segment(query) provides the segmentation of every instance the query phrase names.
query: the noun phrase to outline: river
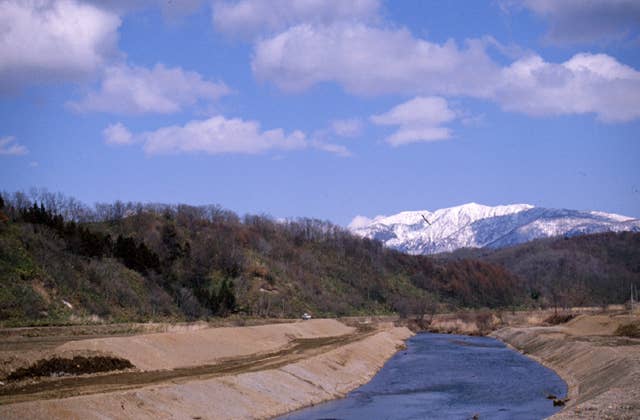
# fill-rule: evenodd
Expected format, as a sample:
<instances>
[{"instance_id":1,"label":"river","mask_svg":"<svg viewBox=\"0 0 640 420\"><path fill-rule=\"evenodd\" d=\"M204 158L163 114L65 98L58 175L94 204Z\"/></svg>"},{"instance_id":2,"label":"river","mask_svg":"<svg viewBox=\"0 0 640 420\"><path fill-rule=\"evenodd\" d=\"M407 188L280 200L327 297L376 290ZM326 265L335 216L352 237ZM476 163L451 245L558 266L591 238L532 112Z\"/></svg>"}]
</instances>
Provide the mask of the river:
<instances>
[{"instance_id":1,"label":"river","mask_svg":"<svg viewBox=\"0 0 640 420\"><path fill-rule=\"evenodd\" d=\"M553 371L529 359L492 338L424 333L415 336L407 341L407 349L399 352L391 358L370 382L351 392L344 398L294 412L279 418L283 420L314 419L470 419L476 416L480 419L541 419L549 416L560 410L546 397L551 394L561 398L566 396L567 386Z\"/></svg>"}]
</instances>

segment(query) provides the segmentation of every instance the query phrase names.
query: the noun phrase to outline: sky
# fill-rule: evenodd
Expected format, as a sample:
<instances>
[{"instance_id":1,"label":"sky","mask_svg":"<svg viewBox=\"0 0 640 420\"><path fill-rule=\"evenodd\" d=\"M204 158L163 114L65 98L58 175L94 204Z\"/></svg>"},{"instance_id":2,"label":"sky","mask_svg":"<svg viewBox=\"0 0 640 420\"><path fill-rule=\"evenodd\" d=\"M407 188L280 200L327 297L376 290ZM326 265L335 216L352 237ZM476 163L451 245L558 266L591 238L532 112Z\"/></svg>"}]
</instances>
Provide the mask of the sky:
<instances>
[{"instance_id":1,"label":"sky","mask_svg":"<svg viewBox=\"0 0 640 420\"><path fill-rule=\"evenodd\" d=\"M433 210L473 202L489 205L525 203L546 207L606 211L640 218L640 0L497 0L487 1L279 0L0 0L0 190L11 192L41 188L71 196L87 203L129 201L220 205L241 214L267 214L276 218L311 217L346 225L356 216L390 215L405 210Z\"/></svg>"}]
</instances>

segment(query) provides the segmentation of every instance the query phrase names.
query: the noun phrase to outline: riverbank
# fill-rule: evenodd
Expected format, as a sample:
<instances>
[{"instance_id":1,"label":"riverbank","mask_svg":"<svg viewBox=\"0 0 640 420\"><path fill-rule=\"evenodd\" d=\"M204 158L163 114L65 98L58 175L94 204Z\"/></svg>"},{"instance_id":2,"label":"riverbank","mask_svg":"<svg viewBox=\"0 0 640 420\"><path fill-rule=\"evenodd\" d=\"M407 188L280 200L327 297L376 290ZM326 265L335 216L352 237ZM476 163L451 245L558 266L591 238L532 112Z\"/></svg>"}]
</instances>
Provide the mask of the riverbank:
<instances>
[{"instance_id":1,"label":"riverbank","mask_svg":"<svg viewBox=\"0 0 640 420\"><path fill-rule=\"evenodd\" d=\"M564 410L552 417L556 419L594 419L634 419L640 417L640 340L614 336L613 333L617 326L630 320L628 316L595 315L582 315L562 326L546 327L507 327L490 334L557 372L569 385L569 399Z\"/></svg>"},{"instance_id":2,"label":"riverbank","mask_svg":"<svg viewBox=\"0 0 640 420\"><path fill-rule=\"evenodd\" d=\"M0 418L190 418L268 418L331 399L338 398L370 380L412 333L407 329L386 323L349 327L334 320L314 320L314 321L256 327L208 329L178 333L168 333L74 341L49 351L63 353L88 351L92 354L107 354L135 361L135 369L117 373L81 375L77 377L49 378L33 384L25 382L2 387Z\"/></svg>"}]
</instances>

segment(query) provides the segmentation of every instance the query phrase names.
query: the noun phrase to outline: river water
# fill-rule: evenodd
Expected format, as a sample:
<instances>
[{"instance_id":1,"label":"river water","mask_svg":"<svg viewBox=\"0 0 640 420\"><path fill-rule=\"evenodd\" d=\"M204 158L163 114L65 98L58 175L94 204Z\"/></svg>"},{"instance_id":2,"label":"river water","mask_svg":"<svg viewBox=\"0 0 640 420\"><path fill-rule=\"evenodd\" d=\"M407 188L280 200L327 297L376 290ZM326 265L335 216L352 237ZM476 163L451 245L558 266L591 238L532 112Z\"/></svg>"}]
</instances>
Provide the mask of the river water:
<instances>
[{"instance_id":1,"label":"river water","mask_svg":"<svg viewBox=\"0 0 640 420\"><path fill-rule=\"evenodd\" d=\"M562 398L566 396L567 386L553 371L527 358L493 338L423 333L415 336L407 341L407 349L399 352L387 362L377 375L368 383L348 394L344 399L332 401L295 412L280 418L288 420L309 419L469 419L476 415L481 419L542 419L559 411L546 396L552 394Z\"/></svg>"}]
</instances>

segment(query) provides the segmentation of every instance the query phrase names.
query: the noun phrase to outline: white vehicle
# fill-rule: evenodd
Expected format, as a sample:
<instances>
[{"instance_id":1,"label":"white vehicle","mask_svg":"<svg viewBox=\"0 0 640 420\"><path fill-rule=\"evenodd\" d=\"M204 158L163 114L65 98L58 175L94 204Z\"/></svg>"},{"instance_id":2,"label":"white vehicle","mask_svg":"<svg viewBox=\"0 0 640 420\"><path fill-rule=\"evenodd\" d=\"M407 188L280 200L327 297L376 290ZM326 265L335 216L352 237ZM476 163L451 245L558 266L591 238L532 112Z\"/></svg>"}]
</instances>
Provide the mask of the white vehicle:
<instances>
[{"instance_id":1,"label":"white vehicle","mask_svg":"<svg viewBox=\"0 0 640 420\"><path fill-rule=\"evenodd\" d=\"M305 320L309 320L313 317L311 315L305 312L304 314L303 312L302 319Z\"/></svg>"}]
</instances>

